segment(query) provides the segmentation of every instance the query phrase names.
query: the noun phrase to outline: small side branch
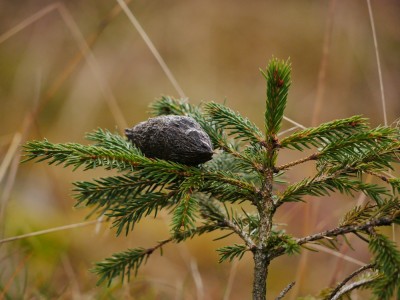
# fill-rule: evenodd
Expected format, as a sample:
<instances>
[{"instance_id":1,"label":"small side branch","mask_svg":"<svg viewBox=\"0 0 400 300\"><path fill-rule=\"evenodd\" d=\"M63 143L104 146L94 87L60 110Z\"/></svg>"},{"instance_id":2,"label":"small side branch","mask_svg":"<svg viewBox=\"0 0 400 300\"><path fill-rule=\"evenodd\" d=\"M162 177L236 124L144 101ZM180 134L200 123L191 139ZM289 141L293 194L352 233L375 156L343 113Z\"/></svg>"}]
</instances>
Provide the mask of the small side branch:
<instances>
[{"instance_id":1,"label":"small side branch","mask_svg":"<svg viewBox=\"0 0 400 300\"><path fill-rule=\"evenodd\" d=\"M206 173L205 172L206 179L208 175L211 180L216 180L229 184L248 191L252 193L257 193L257 191L254 186L251 185L246 182L233 178L227 177L220 174Z\"/></svg>"},{"instance_id":2,"label":"small side branch","mask_svg":"<svg viewBox=\"0 0 400 300\"><path fill-rule=\"evenodd\" d=\"M231 220L227 219L225 219L222 224L233 230L246 244L250 251L256 248L256 245L249 235L233 222Z\"/></svg>"},{"instance_id":3,"label":"small side branch","mask_svg":"<svg viewBox=\"0 0 400 300\"><path fill-rule=\"evenodd\" d=\"M295 284L294 280L293 282L292 282L281 291L281 292L275 300L279 300L283 299L283 298Z\"/></svg>"},{"instance_id":4,"label":"small side branch","mask_svg":"<svg viewBox=\"0 0 400 300\"><path fill-rule=\"evenodd\" d=\"M300 245L313 241L319 240L328 237L333 237L345 234L352 232L363 231L369 230L371 228L381 226L387 226L392 224L394 220L394 217L381 217L383 218L374 219L364 224L360 225L352 225L340 227L330 230L325 231L320 233L308 236L297 240L297 243Z\"/></svg>"},{"instance_id":5,"label":"small side branch","mask_svg":"<svg viewBox=\"0 0 400 300\"><path fill-rule=\"evenodd\" d=\"M396 216L390 217L384 217L376 219L373 219L363 224L359 225L351 225L339 227L312 235L297 239L296 241L298 245L302 245L311 242L323 239L327 237L334 237L342 235L349 233L353 233L361 231L365 231L369 232L371 230L376 227L383 226L388 226L392 224ZM281 255L286 251L282 246L273 251L269 255L269 259L272 259Z\"/></svg>"},{"instance_id":6,"label":"small side branch","mask_svg":"<svg viewBox=\"0 0 400 300\"><path fill-rule=\"evenodd\" d=\"M365 271L374 267L374 264L368 264L358 269L345 278L344 280L337 285L330 295L328 299L334 299L339 292L345 284L356 276Z\"/></svg>"},{"instance_id":7,"label":"small side branch","mask_svg":"<svg viewBox=\"0 0 400 300\"><path fill-rule=\"evenodd\" d=\"M314 153L309 156L292 162L279 166L275 168L274 172L277 173L280 171L285 170L291 167L301 164L305 162L314 160L318 159L318 153Z\"/></svg>"},{"instance_id":8,"label":"small side branch","mask_svg":"<svg viewBox=\"0 0 400 300\"><path fill-rule=\"evenodd\" d=\"M389 177L386 176L373 171L365 170L364 172L378 178L387 183L389 183Z\"/></svg>"},{"instance_id":9,"label":"small side branch","mask_svg":"<svg viewBox=\"0 0 400 300\"><path fill-rule=\"evenodd\" d=\"M353 283L346 286L332 298L327 298L330 300L337 300L341 298L344 294L348 293L353 290L362 286L370 283L376 280L375 278L366 278L368 279L363 279Z\"/></svg>"},{"instance_id":10,"label":"small side branch","mask_svg":"<svg viewBox=\"0 0 400 300\"><path fill-rule=\"evenodd\" d=\"M163 241L158 242L158 244L153 247L147 248L146 250L146 254L149 255L151 254L156 250L161 248L166 244L171 242L175 239L171 238L168 238L170 239L161 240Z\"/></svg>"}]
</instances>

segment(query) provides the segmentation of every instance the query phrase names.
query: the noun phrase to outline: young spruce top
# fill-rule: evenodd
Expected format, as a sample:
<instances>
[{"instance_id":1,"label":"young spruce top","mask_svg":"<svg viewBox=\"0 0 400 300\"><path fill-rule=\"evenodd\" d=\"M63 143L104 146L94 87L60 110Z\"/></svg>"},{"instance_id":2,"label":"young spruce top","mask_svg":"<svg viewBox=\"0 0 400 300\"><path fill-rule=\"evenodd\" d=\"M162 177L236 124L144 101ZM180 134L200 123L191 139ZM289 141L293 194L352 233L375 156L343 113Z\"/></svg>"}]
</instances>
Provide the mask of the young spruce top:
<instances>
[{"instance_id":1,"label":"young spruce top","mask_svg":"<svg viewBox=\"0 0 400 300\"><path fill-rule=\"evenodd\" d=\"M246 254L252 254L254 262L253 299L266 299L267 291L266 281L270 262L281 255L292 255L308 249L311 242L334 248L351 232L367 243L371 252L371 262L348 276L336 285L324 290L319 299L337 299L357 288L370 288L377 299L388 299L395 294L400 300L400 253L395 243L376 228L400 222L400 179L387 173L399 160L400 153L399 128L382 126L371 129L366 118L357 116L336 120L292 133L282 137L278 135L281 126L289 89L291 68L289 61L272 59L265 70L261 71L267 82L264 130L260 129L252 122L224 105L212 102L197 106L169 97L163 97L151 105L154 116L172 115L183 116L195 121L197 134L204 144L205 153L200 160L180 160L176 155L168 156L172 151L180 151L179 138L172 137L162 155L151 145L150 150L135 138L135 128L126 132L133 144L122 135L99 129L86 136L93 144L85 145L73 143L55 144L46 140L29 142L25 146L26 160L46 161L51 164L87 169L101 168L119 170L119 175L74 183L77 206L89 206L96 212L109 217L118 235L122 233L128 234L143 217L154 216L162 209L171 214L170 235L153 247L129 249L115 254L96 264L93 270L99 277L99 283L106 282L110 284L115 277L129 280L131 273L135 274L149 256L169 243L178 243L212 231L226 231L222 237L233 234L237 236L239 242L218 249L221 262L240 258ZM289 202L303 202L309 196L328 196L334 192L352 195L362 191L369 201L344 213L339 225L321 232L312 232L307 236L295 238L275 224L275 212ZM297 182L283 182L280 178L286 171L306 163L315 163L315 174ZM302 159L282 165L277 164L278 153L284 148L300 151L312 148L312 154L305 155ZM286 288L281 287L280 300L295 283L290 283ZM363 180L366 174L377 179L377 184ZM253 209L244 209L240 203L249 203ZM152 136L146 131L141 141ZM176 117L161 117L165 120ZM275 187L280 180L280 189ZM142 127L139 136L145 131ZM152 121L143 124L149 126Z\"/></svg>"}]
</instances>

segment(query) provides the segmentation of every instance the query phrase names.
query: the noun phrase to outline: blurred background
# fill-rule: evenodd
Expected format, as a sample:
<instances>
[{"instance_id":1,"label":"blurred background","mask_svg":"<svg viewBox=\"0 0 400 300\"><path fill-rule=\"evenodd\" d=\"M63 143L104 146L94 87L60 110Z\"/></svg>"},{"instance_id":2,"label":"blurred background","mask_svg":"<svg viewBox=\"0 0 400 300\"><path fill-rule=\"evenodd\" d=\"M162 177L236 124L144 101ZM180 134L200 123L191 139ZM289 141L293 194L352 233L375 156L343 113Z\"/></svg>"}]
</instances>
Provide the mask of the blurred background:
<instances>
[{"instance_id":1,"label":"blurred background","mask_svg":"<svg viewBox=\"0 0 400 300\"><path fill-rule=\"evenodd\" d=\"M73 224L72 228L0 244L0 298L11 299L249 299L251 293L253 260L248 254L240 262L218 264L217 248L238 241L233 238L215 242L217 235L205 236L180 245L166 245L162 257L156 252L129 284L120 284L117 279L110 288L95 286L97 277L89 271L93 263L129 247L149 247L168 236L168 220L165 213L141 222L129 236L116 237L110 223L75 225L84 221L90 210L73 208L72 182L107 175L101 170L83 172L35 163L20 164L21 146L27 140L46 138L53 142L72 142L85 143L84 134L99 127L118 132L148 118L148 105L160 95L186 96L193 105L208 101L224 102L262 127L265 102L265 82L259 71L271 57L290 58L292 65L292 84L285 116L305 126L358 114L369 117L373 126L394 123L400 114L400 2L395 0L371 1L379 50L385 100L383 107L375 49L367 1L211 1L127 1L130 9L158 51L175 78L176 84L172 83L140 35L116 1L96 0L47 1L43 0L9 1L0 0L0 202L0 239ZM359 267L357 263L368 262L369 254L365 245L353 238L355 251L344 244L340 250L345 258L324 251L280 258L272 263L268 282L269 296L274 297L291 281L297 282L287 299L318 293L323 288L338 281ZM354 195L354 199L336 194L329 198L311 199L308 204L286 205L274 220L296 237L318 232L335 226L342 215L357 203L367 201L360 195ZM295 181L312 173L311 164L288 173L289 181ZM298 154L283 151L280 160L284 162L299 158ZM283 129L290 129L294 125L285 120ZM354 297L369 297L367 292Z\"/></svg>"}]
</instances>

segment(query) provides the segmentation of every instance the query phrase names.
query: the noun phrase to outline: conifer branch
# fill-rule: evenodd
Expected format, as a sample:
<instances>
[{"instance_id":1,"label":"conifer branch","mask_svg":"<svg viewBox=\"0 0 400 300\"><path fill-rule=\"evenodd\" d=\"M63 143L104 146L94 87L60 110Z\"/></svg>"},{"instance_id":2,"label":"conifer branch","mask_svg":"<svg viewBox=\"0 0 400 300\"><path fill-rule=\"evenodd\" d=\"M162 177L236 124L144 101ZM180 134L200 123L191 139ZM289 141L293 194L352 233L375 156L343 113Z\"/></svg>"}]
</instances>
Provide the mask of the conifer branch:
<instances>
[{"instance_id":1,"label":"conifer branch","mask_svg":"<svg viewBox=\"0 0 400 300\"><path fill-rule=\"evenodd\" d=\"M102 147L106 149L116 149L119 151L128 153L134 149L138 151L132 144L131 142L117 133L111 133L110 131L99 128L89 133L85 136L87 140L95 142L95 146Z\"/></svg>"},{"instance_id":2,"label":"conifer branch","mask_svg":"<svg viewBox=\"0 0 400 300\"><path fill-rule=\"evenodd\" d=\"M387 238L386 236L370 231L371 235L371 240L369 244L369 248L374 255L376 267L382 275L373 286L374 292L378 299L389 299L397 288L398 295L400 292L400 252L395 243Z\"/></svg>"},{"instance_id":3,"label":"conifer branch","mask_svg":"<svg viewBox=\"0 0 400 300\"><path fill-rule=\"evenodd\" d=\"M396 193L400 194L400 178L390 177L380 173L372 171L367 170L363 171L367 174L369 174L377 178L378 178L384 182L389 184L392 188L393 193L398 192Z\"/></svg>"},{"instance_id":4,"label":"conifer branch","mask_svg":"<svg viewBox=\"0 0 400 300\"><path fill-rule=\"evenodd\" d=\"M281 292L276 298L275 300L280 300L284 298L284 297L290 290L295 284L294 280L293 282L289 283Z\"/></svg>"},{"instance_id":5,"label":"conifer branch","mask_svg":"<svg viewBox=\"0 0 400 300\"><path fill-rule=\"evenodd\" d=\"M331 143L334 143L346 138L359 131L368 129L367 119L363 118L360 116L354 116L349 118L336 120L324 123L316 127L313 127L298 131L281 140L280 143L280 147L285 148L294 149L302 151L306 148L310 149L312 147L323 147Z\"/></svg>"},{"instance_id":6,"label":"conifer branch","mask_svg":"<svg viewBox=\"0 0 400 300\"><path fill-rule=\"evenodd\" d=\"M111 283L113 278L120 276L123 283L125 276L127 276L129 282L131 270L133 270L135 275L136 275L139 268L142 264L146 262L149 256L155 251L162 248L166 244L172 241L172 239L168 239L158 243L156 246L147 249L143 248L128 249L127 251L122 252L113 254L112 257L108 258L101 262L96 263L95 267L92 270L92 272L96 273L100 278L97 283L98 286L105 281L107 281L109 286Z\"/></svg>"},{"instance_id":7,"label":"conifer branch","mask_svg":"<svg viewBox=\"0 0 400 300\"><path fill-rule=\"evenodd\" d=\"M276 168L277 171L287 169L310 160L318 160L320 164L331 164L337 168L343 166L349 169L360 170L391 168L389 162L397 160L400 147L400 143L395 138L396 130L386 127L379 127L374 129L356 133L353 130L358 128L351 125L350 119L338 120L350 126L351 130L344 133L326 132L333 136L322 136L318 137L318 141L301 141L307 149L311 146L323 148L307 157L284 165ZM293 137L293 147L299 150L303 149L297 143L296 138L302 137L304 133L307 138L307 134L302 131L298 134L294 134L294 137L290 136L279 143L282 148L291 145ZM322 125L325 130L325 126L338 121L334 121ZM361 123L361 128L365 129L365 124Z\"/></svg>"},{"instance_id":8,"label":"conifer branch","mask_svg":"<svg viewBox=\"0 0 400 300\"><path fill-rule=\"evenodd\" d=\"M267 89L266 93L267 97L265 115L265 125L267 141L271 139L275 139L275 137L279 131L283 117L289 88L291 83L291 67L289 60L285 62L277 59L272 59L268 65L266 70L261 72L267 82Z\"/></svg>"},{"instance_id":9,"label":"conifer branch","mask_svg":"<svg viewBox=\"0 0 400 300\"><path fill-rule=\"evenodd\" d=\"M234 222L228 219L224 219L223 224L224 225L229 228L233 231L245 242L248 249L251 250L255 249L256 247L256 245L250 236L241 228Z\"/></svg>"},{"instance_id":10,"label":"conifer branch","mask_svg":"<svg viewBox=\"0 0 400 300\"><path fill-rule=\"evenodd\" d=\"M339 292L345 285L348 282L363 272L370 269L374 268L374 264L368 264L366 265L361 267L352 273L340 282L332 291L327 299L334 299ZM346 292L348 292L346 288L345 287Z\"/></svg>"},{"instance_id":11,"label":"conifer branch","mask_svg":"<svg viewBox=\"0 0 400 300\"><path fill-rule=\"evenodd\" d=\"M49 165L53 164L58 165L63 164L64 167L73 166L73 170L75 170L82 166L87 170L99 167L105 167L107 170L112 169L116 169L120 171L131 170L142 163L149 161L150 160L146 158L136 149L132 148L130 152L107 149L97 146L84 146L76 143L56 144L51 143L46 140L29 142L24 146L26 154L24 162L32 160L39 162L47 160Z\"/></svg>"},{"instance_id":12,"label":"conifer branch","mask_svg":"<svg viewBox=\"0 0 400 300\"><path fill-rule=\"evenodd\" d=\"M236 244L235 244L231 246L227 246L217 249L219 253L220 257L219 261L220 263L227 260L231 262L234 258L241 259L247 250L248 252L249 250L246 245Z\"/></svg>"},{"instance_id":13,"label":"conifer branch","mask_svg":"<svg viewBox=\"0 0 400 300\"><path fill-rule=\"evenodd\" d=\"M391 178L388 177L382 174L379 174L379 173L367 170L364 171L366 172L364 173L369 174L377 178L378 178L387 183L390 183Z\"/></svg>"},{"instance_id":14,"label":"conifer branch","mask_svg":"<svg viewBox=\"0 0 400 300\"><path fill-rule=\"evenodd\" d=\"M396 216L392 216L390 217L383 217L375 219L372 219L362 224L358 225L352 225L342 226L319 233L302 238L298 239L297 242L300 245L314 241L315 241L329 237L334 237L342 235L353 232L363 232L367 231L372 228L383 226L388 226L392 224L396 218ZM397 213L400 214L400 211Z\"/></svg>"},{"instance_id":15,"label":"conifer branch","mask_svg":"<svg viewBox=\"0 0 400 300\"><path fill-rule=\"evenodd\" d=\"M172 232L187 231L191 229L195 228L195 223L197 216L196 214L198 210L198 204L196 198L191 196L193 192L190 188L180 196L180 200L176 206L173 212L171 224L172 226Z\"/></svg>"},{"instance_id":16,"label":"conifer branch","mask_svg":"<svg viewBox=\"0 0 400 300\"><path fill-rule=\"evenodd\" d=\"M312 178L307 178L297 183L288 186L288 187L278 198L276 202L277 207L281 205L285 202L297 202L302 201L304 195L322 196L326 196L335 190L352 196L352 191L361 191L378 203L382 203L382 196L389 196L389 191L385 188L375 184L364 183L358 180L350 180L344 173L349 170L340 170L333 174L323 175L317 175Z\"/></svg>"},{"instance_id":17,"label":"conifer branch","mask_svg":"<svg viewBox=\"0 0 400 300\"><path fill-rule=\"evenodd\" d=\"M301 164L305 162L316 160L318 157L318 153L314 153L310 155L301 159L295 161L279 166L275 168L274 172L277 173L280 171L286 170L294 166Z\"/></svg>"},{"instance_id":18,"label":"conifer branch","mask_svg":"<svg viewBox=\"0 0 400 300\"><path fill-rule=\"evenodd\" d=\"M179 231L173 232L173 241L177 243L182 242L188 239L194 238L195 236L199 236L203 234L212 232L218 230L220 230L219 224L215 224L207 223L205 225L194 227L196 228L190 228L189 230L185 231Z\"/></svg>"},{"instance_id":19,"label":"conifer branch","mask_svg":"<svg viewBox=\"0 0 400 300\"><path fill-rule=\"evenodd\" d=\"M231 217L228 212L228 210L225 205L225 213L216 205L214 201L210 199L206 200L199 200L199 202L201 207L200 210L203 218L209 222L210 221L217 225L218 228L223 229L230 229L240 237L245 243L249 250L253 250L256 246L250 234L246 233L244 227L247 226L250 232L252 227L257 227L258 225L256 220L249 215L245 213L245 218L235 217Z\"/></svg>"},{"instance_id":20,"label":"conifer branch","mask_svg":"<svg viewBox=\"0 0 400 300\"><path fill-rule=\"evenodd\" d=\"M117 235L124 231L126 235L133 230L135 225L143 218L153 213L155 218L159 210L173 206L177 200L172 195L175 193L150 192L134 196L128 200L121 202L118 206L112 207L109 211L105 213L108 217L113 218L113 227L117 229Z\"/></svg>"},{"instance_id":21,"label":"conifer branch","mask_svg":"<svg viewBox=\"0 0 400 300\"><path fill-rule=\"evenodd\" d=\"M75 187L74 191L75 193L75 197L78 201L75 206L79 206L83 205L87 206L91 206L95 205L101 207L106 206L117 205L123 201L134 198L144 189L154 190L158 187L160 188L164 185L160 185L153 181L139 178L139 177L132 174L119 176L96 179L92 182L84 181L80 181L73 183Z\"/></svg>"},{"instance_id":22,"label":"conifer branch","mask_svg":"<svg viewBox=\"0 0 400 300\"><path fill-rule=\"evenodd\" d=\"M113 254L110 258L106 258L104 261L96 263L94 268L91 271L99 276L98 285L102 284L106 280L109 286L114 278L120 276L122 283L127 276L129 282L131 272L133 271L136 277L139 268L143 263L147 262L147 260L155 251L159 249L162 251L162 247L167 244L173 242L180 242L185 240L188 238L192 238L196 235L199 235L216 230L215 226L205 225L187 230L189 231L176 232L174 236L159 242L155 246L148 248L137 248L118 253Z\"/></svg>"},{"instance_id":23,"label":"conifer branch","mask_svg":"<svg viewBox=\"0 0 400 300\"><path fill-rule=\"evenodd\" d=\"M386 152L386 148L390 147L390 152L395 152L399 145L394 139L395 131L393 128L385 127L379 127L360 132L349 136L345 139L336 141L335 143L330 143L323 148L318 155L318 159L323 160L337 162L341 163L349 159L349 156L355 159L359 158L366 159L365 155L369 156L374 153L379 152Z\"/></svg>"},{"instance_id":24,"label":"conifer branch","mask_svg":"<svg viewBox=\"0 0 400 300\"><path fill-rule=\"evenodd\" d=\"M350 292L355 289L369 285L377 280L375 277L371 277L373 278L365 278L350 284L346 286L341 290L337 292L335 296L331 298L327 298L330 300L338 300L342 297Z\"/></svg>"},{"instance_id":25,"label":"conifer branch","mask_svg":"<svg viewBox=\"0 0 400 300\"><path fill-rule=\"evenodd\" d=\"M259 143L263 141L264 137L262 133L255 124L251 122L246 118L244 118L239 114L230 109L223 105L212 102L205 104L205 110L206 112L217 127L226 130L230 130L229 135L235 135L245 141L249 141L253 143Z\"/></svg>"},{"instance_id":26,"label":"conifer branch","mask_svg":"<svg viewBox=\"0 0 400 300\"><path fill-rule=\"evenodd\" d=\"M367 202L362 206L356 206L351 210L345 214L341 221L340 220L339 225L340 227L350 225L358 225L372 218L376 215L377 211L376 209L377 205L373 205L369 202Z\"/></svg>"},{"instance_id":27,"label":"conifer branch","mask_svg":"<svg viewBox=\"0 0 400 300\"><path fill-rule=\"evenodd\" d=\"M317 241L329 238L335 238L333 237L343 236L349 233L359 233L357 232L368 233L372 228L384 226L389 226L394 223L396 219L400 214L400 209L395 210L391 216L382 216L378 218L373 218L366 221L361 224L355 225L347 225L341 226L318 233L301 238L295 239L295 243L300 246L304 245L308 243ZM279 245L270 252L269 256L272 258L277 257L281 255L286 252L286 249L282 246Z\"/></svg>"},{"instance_id":28,"label":"conifer branch","mask_svg":"<svg viewBox=\"0 0 400 300\"><path fill-rule=\"evenodd\" d=\"M218 172L205 172L203 176L205 181L209 180L210 181L216 181L228 184L239 188L253 194L257 193L257 189L254 186L247 182L238 178L235 178L235 176L226 172L222 172L220 171Z\"/></svg>"}]
</instances>

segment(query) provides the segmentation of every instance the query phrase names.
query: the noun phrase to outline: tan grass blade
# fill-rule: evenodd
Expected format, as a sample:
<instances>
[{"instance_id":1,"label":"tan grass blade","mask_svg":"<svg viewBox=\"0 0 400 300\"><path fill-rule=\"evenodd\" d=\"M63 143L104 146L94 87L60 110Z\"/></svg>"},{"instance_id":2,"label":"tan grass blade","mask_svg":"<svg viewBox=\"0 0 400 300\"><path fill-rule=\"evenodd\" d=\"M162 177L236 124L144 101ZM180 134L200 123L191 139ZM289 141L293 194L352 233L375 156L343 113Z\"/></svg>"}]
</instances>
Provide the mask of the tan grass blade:
<instances>
[{"instance_id":1,"label":"tan grass blade","mask_svg":"<svg viewBox=\"0 0 400 300\"><path fill-rule=\"evenodd\" d=\"M125 13L132 24L138 32L155 58L168 78L171 83L174 87L180 97L185 98L185 94L180 86L169 68L162 57L141 25L132 12L123 0L117 0L117 1Z\"/></svg>"},{"instance_id":2,"label":"tan grass blade","mask_svg":"<svg viewBox=\"0 0 400 300\"><path fill-rule=\"evenodd\" d=\"M18 147L22 139L22 135L18 132L14 134L14 135L10 145L4 158L0 166L0 183L2 182L5 176L7 170L11 163L14 156L18 149Z\"/></svg>"},{"instance_id":3,"label":"tan grass blade","mask_svg":"<svg viewBox=\"0 0 400 300\"><path fill-rule=\"evenodd\" d=\"M329 58L329 54L331 43L331 39L333 27L333 21L335 13L336 0L330 0L329 5L328 17L326 21L323 47L322 52L322 57L318 75L316 100L314 106L311 124L312 126L316 126L318 122L318 118L322 107L324 93L325 89L326 73ZM303 281L306 277L304 274L308 266L309 252L307 251L302 253L297 271L295 280L296 284L293 289L291 295L292 300L296 298L300 290ZM303 230L306 234L315 224L319 208L319 203L310 202L304 209L305 220Z\"/></svg>"},{"instance_id":4,"label":"tan grass blade","mask_svg":"<svg viewBox=\"0 0 400 300\"><path fill-rule=\"evenodd\" d=\"M0 245L2 244L24 239L35 236L38 236L55 232L73 229L81 227L84 227L92 225L96 225L100 222L104 222L107 220L95 220L78 223L61 226L38 231L25 234L16 236L10 237L0 240Z\"/></svg>"},{"instance_id":5,"label":"tan grass blade","mask_svg":"<svg viewBox=\"0 0 400 300\"><path fill-rule=\"evenodd\" d=\"M367 0L367 4L368 8L370 22L371 24L373 41L374 43L374 47L377 64L380 88L381 96L382 107L383 111L384 125L387 126L388 124L386 109L386 103L384 89L383 85L382 72L380 61L380 57L379 52L377 39L376 35L375 24L370 0Z\"/></svg>"}]
</instances>

